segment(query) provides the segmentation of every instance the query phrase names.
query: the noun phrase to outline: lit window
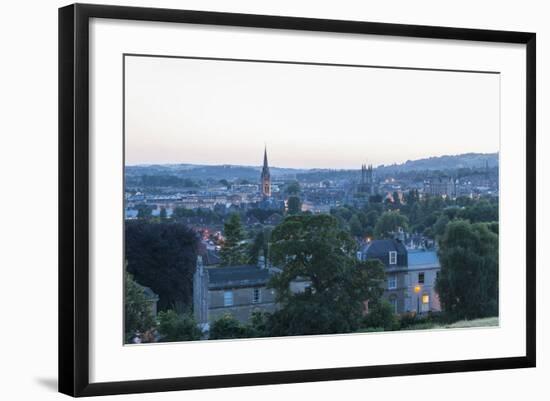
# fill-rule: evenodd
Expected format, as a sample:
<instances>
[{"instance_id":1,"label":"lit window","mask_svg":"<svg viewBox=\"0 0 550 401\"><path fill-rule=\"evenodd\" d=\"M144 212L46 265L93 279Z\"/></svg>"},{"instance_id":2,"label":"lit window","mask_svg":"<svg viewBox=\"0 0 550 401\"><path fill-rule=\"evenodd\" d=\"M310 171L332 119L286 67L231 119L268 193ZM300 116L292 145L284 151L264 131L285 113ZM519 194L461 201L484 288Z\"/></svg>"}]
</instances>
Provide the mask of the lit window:
<instances>
[{"instance_id":1,"label":"lit window","mask_svg":"<svg viewBox=\"0 0 550 401\"><path fill-rule=\"evenodd\" d=\"M397 287L397 279L396 275L390 275L388 278L388 289L396 289Z\"/></svg>"},{"instance_id":2,"label":"lit window","mask_svg":"<svg viewBox=\"0 0 550 401\"><path fill-rule=\"evenodd\" d=\"M252 302L255 303L259 303L260 301L261 293L259 288L254 288L253 291L253 297Z\"/></svg>"},{"instance_id":3,"label":"lit window","mask_svg":"<svg viewBox=\"0 0 550 401\"><path fill-rule=\"evenodd\" d=\"M429 304L429 295L427 294L423 294L422 297L422 303L425 304Z\"/></svg>"},{"instance_id":4,"label":"lit window","mask_svg":"<svg viewBox=\"0 0 550 401\"><path fill-rule=\"evenodd\" d=\"M390 265L394 265L397 264L397 252L395 251L390 251L389 254L389 263Z\"/></svg>"},{"instance_id":5,"label":"lit window","mask_svg":"<svg viewBox=\"0 0 550 401\"><path fill-rule=\"evenodd\" d=\"M418 283L420 284L424 284L425 282L425 273L423 272L418 274Z\"/></svg>"},{"instance_id":6,"label":"lit window","mask_svg":"<svg viewBox=\"0 0 550 401\"><path fill-rule=\"evenodd\" d=\"M233 304L233 292L231 291L225 291L224 294L224 306L232 306Z\"/></svg>"}]
</instances>

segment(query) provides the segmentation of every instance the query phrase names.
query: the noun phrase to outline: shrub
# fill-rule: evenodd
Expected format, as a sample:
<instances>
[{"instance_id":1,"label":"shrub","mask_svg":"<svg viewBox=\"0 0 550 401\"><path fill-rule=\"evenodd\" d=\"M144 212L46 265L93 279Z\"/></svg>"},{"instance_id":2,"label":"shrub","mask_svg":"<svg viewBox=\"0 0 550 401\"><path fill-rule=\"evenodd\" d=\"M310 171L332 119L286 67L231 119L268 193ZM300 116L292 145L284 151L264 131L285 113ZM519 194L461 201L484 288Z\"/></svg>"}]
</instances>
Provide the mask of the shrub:
<instances>
[{"instance_id":1,"label":"shrub","mask_svg":"<svg viewBox=\"0 0 550 401\"><path fill-rule=\"evenodd\" d=\"M162 341L180 341L199 340L202 334L194 318L189 314L179 314L172 310L169 310L164 312L160 312L158 316L159 322L159 330Z\"/></svg>"}]
</instances>

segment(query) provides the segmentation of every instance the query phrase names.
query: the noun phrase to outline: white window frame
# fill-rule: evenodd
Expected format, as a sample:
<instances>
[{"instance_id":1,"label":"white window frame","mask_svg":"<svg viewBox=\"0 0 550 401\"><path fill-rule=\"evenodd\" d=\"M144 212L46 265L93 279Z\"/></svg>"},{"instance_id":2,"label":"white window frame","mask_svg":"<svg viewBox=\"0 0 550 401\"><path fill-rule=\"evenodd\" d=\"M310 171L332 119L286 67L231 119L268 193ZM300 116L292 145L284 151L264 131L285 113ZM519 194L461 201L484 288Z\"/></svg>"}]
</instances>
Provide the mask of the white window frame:
<instances>
[{"instance_id":1,"label":"white window frame","mask_svg":"<svg viewBox=\"0 0 550 401\"><path fill-rule=\"evenodd\" d=\"M253 288L252 302L253 304L257 304L261 302L261 289L259 288Z\"/></svg>"},{"instance_id":2,"label":"white window frame","mask_svg":"<svg viewBox=\"0 0 550 401\"><path fill-rule=\"evenodd\" d=\"M227 291L224 291L223 297L224 307L229 307L234 305L234 302L233 291L231 290Z\"/></svg>"},{"instance_id":3,"label":"white window frame","mask_svg":"<svg viewBox=\"0 0 550 401\"><path fill-rule=\"evenodd\" d=\"M387 279L388 285L388 289L396 289L397 287L397 275L393 274L388 276L388 281Z\"/></svg>"},{"instance_id":4,"label":"white window frame","mask_svg":"<svg viewBox=\"0 0 550 401\"><path fill-rule=\"evenodd\" d=\"M397 252L395 251L390 251L389 254L389 264L392 265L396 265L397 263Z\"/></svg>"}]
</instances>

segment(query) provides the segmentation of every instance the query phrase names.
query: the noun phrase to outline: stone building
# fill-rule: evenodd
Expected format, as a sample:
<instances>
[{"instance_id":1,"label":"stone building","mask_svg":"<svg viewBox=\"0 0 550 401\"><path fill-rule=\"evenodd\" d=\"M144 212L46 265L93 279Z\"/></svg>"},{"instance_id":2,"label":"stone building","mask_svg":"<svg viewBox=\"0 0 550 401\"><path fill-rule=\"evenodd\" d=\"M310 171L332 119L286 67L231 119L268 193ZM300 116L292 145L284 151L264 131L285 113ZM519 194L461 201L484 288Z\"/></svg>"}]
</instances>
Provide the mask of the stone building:
<instances>
[{"instance_id":1,"label":"stone building","mask_svg":"<svg viewBox=\"0 0 550 401\"><path fill-rule=\"evenodd\" d=\"M440 267L439 261L435 250L417 249L409 250L397 239L372 240L362 248L358 255L361 260L378 259L384 264L386 276L385 288L383 296L393 307L396 314L411 312L422 313L441 311L438 295L435 290L435 283Z\"/></svg>"},{"instance_id":2,"label":"stone building","mask_svg":"<svg viewBox=\"0 0 550 401\"><path fill-rule=\"evenodd\" d=\"M430 180L426 180L424 183L424 194L432 196L440 196L452 198L456 198L456 182L452 177L448 177L440 177Z\"/></svg>"},{"instance_id":3,"label":"stone building","mask_svg":"<svg viewBox=\"0 0 550 401\"><path fill-rule=\"evenodd\" d=\"M360 182L357 187L357 192L361 194L369 195L375 195L377 192L375 185L374 178L373 169L372 165L363 164L361 167L361 178Z\"/></svg>"},{"instance_id":4,"label":"stone building","mask_svg":"<svg viewBox=\"0 0 550 401\"><path fill-rule=\"evenodd\" d=\"M201 256L198 256L196 269L193 284L193 302L195 318L204 330L208 330L210 323L229 313L242 323L246 323L254 312L272 312L276 310L275 291L266 287L272 276L277 273L277 269L267 266L262 257L257 265L247 265L215 267L205 267Z\"/></svg>"}]
</instances>

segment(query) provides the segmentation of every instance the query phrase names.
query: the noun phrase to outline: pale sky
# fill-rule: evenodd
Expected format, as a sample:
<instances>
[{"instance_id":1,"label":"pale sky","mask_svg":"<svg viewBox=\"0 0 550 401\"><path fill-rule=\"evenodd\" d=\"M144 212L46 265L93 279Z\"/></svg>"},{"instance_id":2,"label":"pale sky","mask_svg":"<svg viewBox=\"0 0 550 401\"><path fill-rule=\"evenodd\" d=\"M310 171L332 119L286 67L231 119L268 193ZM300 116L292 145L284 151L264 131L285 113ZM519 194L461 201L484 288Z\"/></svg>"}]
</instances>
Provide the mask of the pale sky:
<instances>
[{"instance_id":1,"label":"pale sky","mask_svg":"<svg viewBox=\"0 0 550 401\"><path fill-rule=\"evenodd\" d=\"M126 134L126 164L175 163L261 165L264 145L267 144L270 165L280 167L309 168L357 168L365 162L375 165L397 163L425 157L472 152L497 152L499 148L499 74L493 74L282 64L126 56Z\"/></svg>"}]
</instances>

